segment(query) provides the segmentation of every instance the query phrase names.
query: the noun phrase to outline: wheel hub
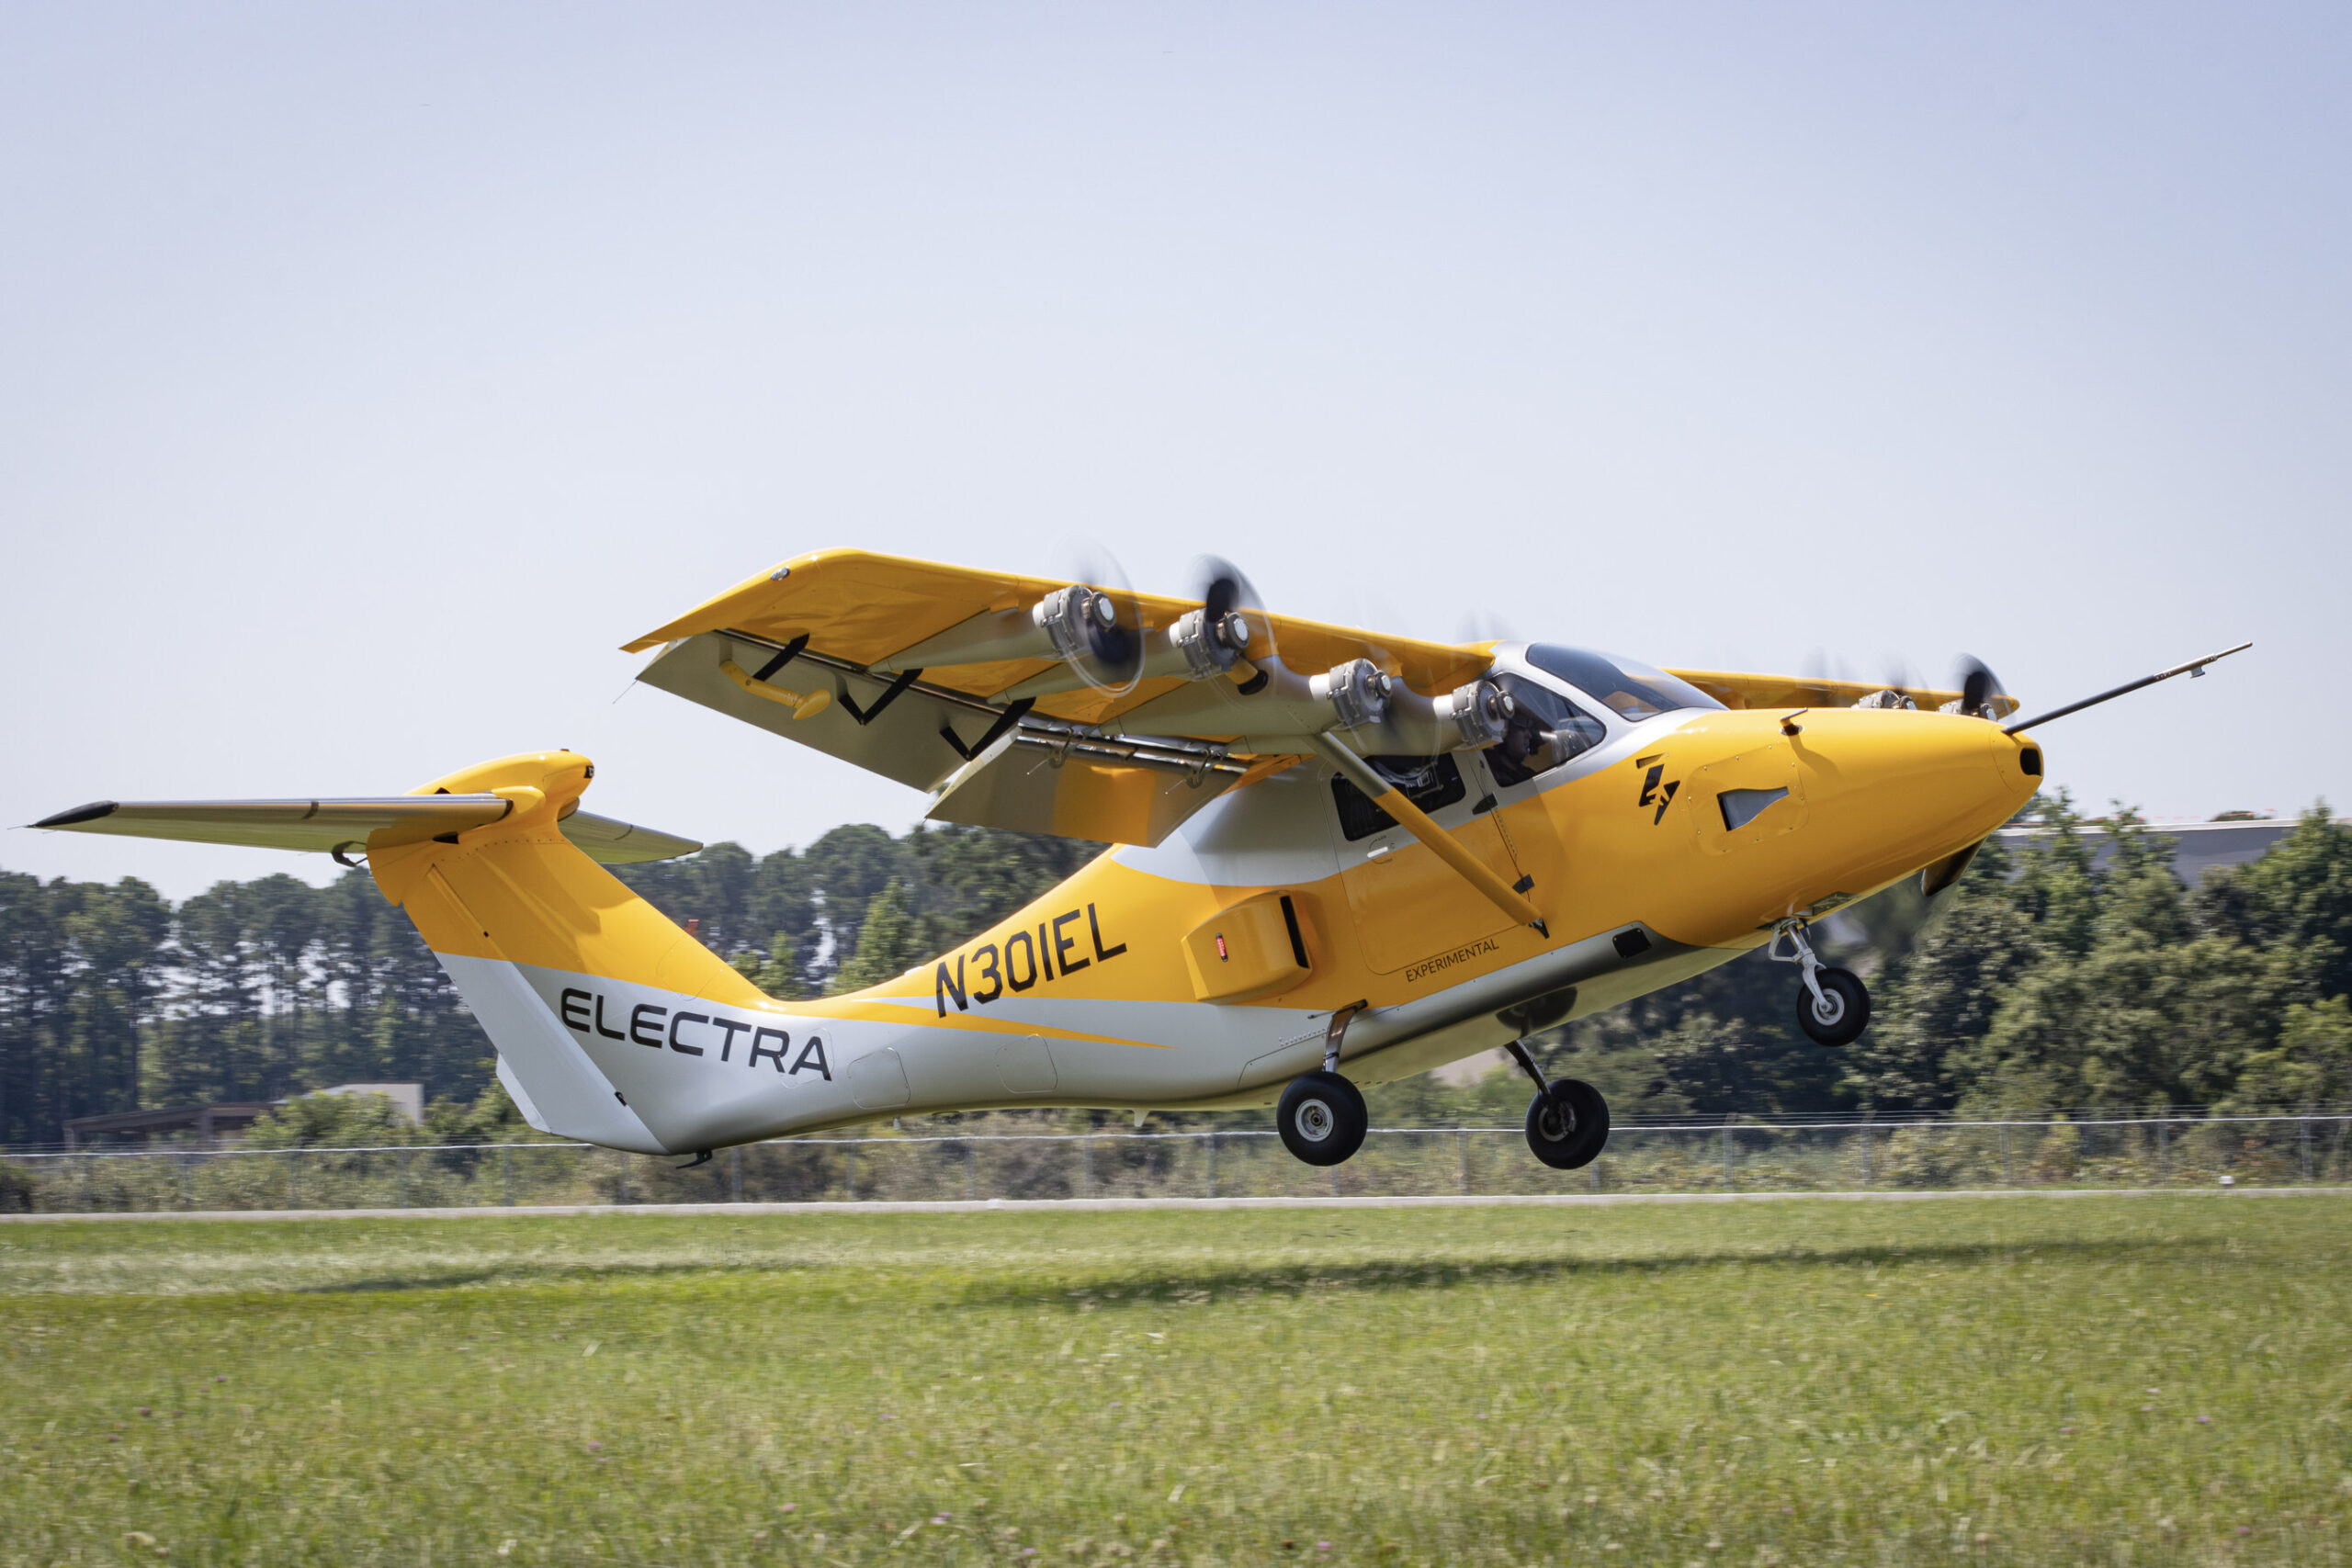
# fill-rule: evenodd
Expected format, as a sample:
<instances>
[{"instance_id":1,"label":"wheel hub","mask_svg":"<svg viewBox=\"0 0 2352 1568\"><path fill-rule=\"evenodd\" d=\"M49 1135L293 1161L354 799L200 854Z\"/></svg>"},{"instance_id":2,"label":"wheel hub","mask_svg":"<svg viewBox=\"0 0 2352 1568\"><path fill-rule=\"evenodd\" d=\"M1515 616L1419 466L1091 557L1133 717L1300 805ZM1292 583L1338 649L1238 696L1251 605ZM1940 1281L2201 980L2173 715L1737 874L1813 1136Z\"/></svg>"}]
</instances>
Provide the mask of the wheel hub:
<instances>
[{"instance_id":1,"label":"wheel hub","mask_svg":"<svg viewBox=\"0 0 2352 1568\"><path fill-rule=\"evenodd\" d=\"M1312 1142L1321 1143L1331 1135L1334 1125L1334 1117L1329 1105L1320 1100L1309 1100L1299 1107L1295 1119L1296 1127L1301 1135Z\"/></svg>"}]
</instances>

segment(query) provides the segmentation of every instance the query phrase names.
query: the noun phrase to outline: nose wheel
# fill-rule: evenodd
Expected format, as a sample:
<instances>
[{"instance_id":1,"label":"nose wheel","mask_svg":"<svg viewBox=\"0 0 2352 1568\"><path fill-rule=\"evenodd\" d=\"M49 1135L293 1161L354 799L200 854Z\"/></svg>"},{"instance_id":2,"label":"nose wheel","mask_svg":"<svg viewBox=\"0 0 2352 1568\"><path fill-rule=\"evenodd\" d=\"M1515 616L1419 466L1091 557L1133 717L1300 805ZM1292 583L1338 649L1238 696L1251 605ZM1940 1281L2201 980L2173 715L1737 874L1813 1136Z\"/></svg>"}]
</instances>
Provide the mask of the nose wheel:
<instances>
[{"instance_id":1,"label":"nose wheel","mask_svg":"<svg viewBox=\"0 0 2352 1568\"><path fill-rule=\"evenodd\" d=\"M1867 1028L1871 1014L1869 996L1864 983L1849 970L1821 964L1805 932L1804 921L1792 919L1777 926L1767 953L1775 961L1799 964L1804 983L1797 1000L1797 1015L1801 1029L1815 1043L1838 1048L1853 1043Z\"/></svg>"}]
</instances>

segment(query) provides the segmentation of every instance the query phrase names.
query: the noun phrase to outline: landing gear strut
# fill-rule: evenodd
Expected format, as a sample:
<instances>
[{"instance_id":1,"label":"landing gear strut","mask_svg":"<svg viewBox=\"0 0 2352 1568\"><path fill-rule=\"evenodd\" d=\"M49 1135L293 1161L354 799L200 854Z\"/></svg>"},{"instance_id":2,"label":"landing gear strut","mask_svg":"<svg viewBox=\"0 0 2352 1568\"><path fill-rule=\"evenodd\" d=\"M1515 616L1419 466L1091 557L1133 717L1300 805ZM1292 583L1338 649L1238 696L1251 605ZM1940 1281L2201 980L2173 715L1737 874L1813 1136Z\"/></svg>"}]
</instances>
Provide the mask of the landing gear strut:
<instances>
[{"instance_id":1,"label":"landing gear strut","mask_svg":"<svg viewBox=\"0 0 2352 1568\"><path fill-rule=\"evenodd\" d=\"M1864 1032L1870 1022L1871 1010L1867 988L1860 978L1846 969L1823 965L1814 951L1802 919L1789 919L1776 925L1767 955L1774 961L1800 964L1804 984L1797 1006L1798 1022L1808 1037L1820 1045L1835 1047L1849 1044Z\"/></svg>"},{"instance_id":2,"label":"landing gear strut","mask_svg":"<svg viewBox=\"0 0 2352 1568\"><path fill-rule=\"evenodd\" d=\"M1277 1109L1277 1131L1287 1150L1303 1162L1325 1168L1343 1163L1360 1148L1368 1129L1368 1111L1360 1090L1336 1071L1343 1035L1351 1021L1366 1007L1360 1002L1334 1010L1328 1027L1322 1069L1300 1076L1284 1090Z\"/></svg>"},{"instance_id":3,"label":"landing gear strut","mask_svg":"<svg viewBox=\"0 0 2352 1568\"><path fill-rule=\"evenodd\" d=\"M1528 1111L1525 1131L1529 1146L1539 1161L1554 1168L1573 1169L1587 1166L1603 1151L1610 1131L1610 1115L1604 1098L1589 1084L1575 1079L1547 1080L1522 1043L1514 1040L1505 1046L1538 1088Z\"/></svg>"}]
</instances>

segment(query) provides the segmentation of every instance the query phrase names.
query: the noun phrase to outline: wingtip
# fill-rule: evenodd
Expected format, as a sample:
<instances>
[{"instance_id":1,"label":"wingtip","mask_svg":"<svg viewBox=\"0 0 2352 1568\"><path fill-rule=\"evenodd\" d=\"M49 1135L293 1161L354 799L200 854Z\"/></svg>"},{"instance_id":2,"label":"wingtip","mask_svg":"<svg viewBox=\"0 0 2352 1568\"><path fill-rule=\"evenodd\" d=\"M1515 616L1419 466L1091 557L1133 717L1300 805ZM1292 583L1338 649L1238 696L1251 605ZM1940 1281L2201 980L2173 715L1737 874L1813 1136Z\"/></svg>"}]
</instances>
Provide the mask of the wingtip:
<instances>
[{"instance_id":1,"label":"wingtip","mask_svg":"<svg viewBox=\"0 0 2352 1568\"><path fill-rule=\"evenodd\" d=\"M111 801L98 801L58 813L29 825L39 829L62 829L74 827L107 817L118 809L118 803Z\"/></svg>"}]
</instances>

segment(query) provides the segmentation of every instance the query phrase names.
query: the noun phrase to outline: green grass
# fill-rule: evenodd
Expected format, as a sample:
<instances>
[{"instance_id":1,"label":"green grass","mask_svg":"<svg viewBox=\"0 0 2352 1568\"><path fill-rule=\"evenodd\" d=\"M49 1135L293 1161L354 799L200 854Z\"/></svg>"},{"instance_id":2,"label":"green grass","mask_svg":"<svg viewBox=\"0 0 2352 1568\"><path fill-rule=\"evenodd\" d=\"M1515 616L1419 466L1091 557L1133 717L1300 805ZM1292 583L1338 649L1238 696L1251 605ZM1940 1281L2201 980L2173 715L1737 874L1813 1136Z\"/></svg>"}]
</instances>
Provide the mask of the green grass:
<instances>
[{"instance_id":1,"label":"green grass","mask_svg":"<svg viewBox=\"0 0 2352 1568\"><path fill-rule=\"evenodd\" d=\"M1144 1561L1197 1562L2341 1562L2352 1554L2352 1256L2344 1199L2171 1197L1568 1209L545 1218L280 1223L69 1223L0 1227L0 1563L174 1562L787 1562Z\"/></svg>"}]
</instances>

